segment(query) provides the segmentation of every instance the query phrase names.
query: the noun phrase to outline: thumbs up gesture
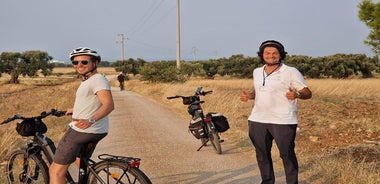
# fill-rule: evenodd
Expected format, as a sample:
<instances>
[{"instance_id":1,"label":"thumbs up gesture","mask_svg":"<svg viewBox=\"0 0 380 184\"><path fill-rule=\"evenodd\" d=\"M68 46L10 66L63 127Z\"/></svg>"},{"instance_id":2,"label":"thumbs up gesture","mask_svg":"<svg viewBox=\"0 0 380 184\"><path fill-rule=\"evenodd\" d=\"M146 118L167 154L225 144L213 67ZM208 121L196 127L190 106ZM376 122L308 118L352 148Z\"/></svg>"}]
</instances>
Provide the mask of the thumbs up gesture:
<instances>
[{"instance_id":1,"label":"thumbs up gesture","mask_svg":"<svg viewBox=\"0 0 380 184\"><path fill-rule=\"evenodd\" d=\"M249 98L249 93L244 90L243 89L240 99L242 100L240 101L247 102Z\"/></svg>"},{"instance_id":2,"label":"thumbs up gesture","mask_svg":"<svg viewBox=\"0 0 380 184\"><path fill-rule=\"evenodd\" d=\"M296 99L298 95L296 94L299 94L296 90L295 88L289 87L289 91L286 93L286 97L290 100L292 100Z\"/></svg>"}]
</instances>

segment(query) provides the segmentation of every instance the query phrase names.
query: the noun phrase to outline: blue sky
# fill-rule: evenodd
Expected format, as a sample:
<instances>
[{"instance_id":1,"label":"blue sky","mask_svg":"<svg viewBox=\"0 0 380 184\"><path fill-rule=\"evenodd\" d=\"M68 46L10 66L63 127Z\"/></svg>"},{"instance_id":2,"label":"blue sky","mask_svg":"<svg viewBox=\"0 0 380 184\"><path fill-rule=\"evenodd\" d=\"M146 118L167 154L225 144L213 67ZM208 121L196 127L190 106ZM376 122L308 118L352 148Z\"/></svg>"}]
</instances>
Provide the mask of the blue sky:
<instances>
[{"instance_id":1,"label":"blue sky","mask_svg":"<svg viewBox=\"0 0 380 184\"><path fill-rule=\"evenodd\" d=\"M358 7L359 0L224 0L180 0L181 24L181 60L191 60L227 57L236 54L243 54L247 56L255 56L261 42L268 39L273 39L281 41L290 55L325 56L340 53L362 53L372 56L371 48L363 43L369 33L369 29L358 19ZM103 60L112 61L121 60L121 47L119 34L125 34L124 58L141 58L147 60L176 60L176 32L177 0L66 0L62 1L44 0L1 0L0 5L0 52L22 52L28 50L42 50L48 52L54 59L68 62L68 53L73 49L80 46L86 46L97 50L102 56Z\"/></svg>"}]
</instances>

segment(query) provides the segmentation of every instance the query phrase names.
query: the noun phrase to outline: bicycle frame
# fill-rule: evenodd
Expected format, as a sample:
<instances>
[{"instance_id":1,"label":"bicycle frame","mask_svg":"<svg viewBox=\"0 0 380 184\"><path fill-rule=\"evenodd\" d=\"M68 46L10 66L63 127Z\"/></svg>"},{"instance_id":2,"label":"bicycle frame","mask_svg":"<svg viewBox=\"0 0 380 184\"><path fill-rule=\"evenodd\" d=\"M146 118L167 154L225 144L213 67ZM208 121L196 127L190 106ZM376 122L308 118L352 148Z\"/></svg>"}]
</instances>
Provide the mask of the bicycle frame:
<instances>
[{"instance_id":1,"label":"bicycle frame","mask_svg":"<svg viewBox=\"0 0 380 184\"><path fill-rule=\"evenodd\" d=\"M40 133L36 133L33 138L28 140L26 147L23 147L28 154L37 154L41 155L42 151L50 165L53 161L53 158L56 148L53 141L48 137ZM106 184L107 182L102 179L96 172L93 166L97 163L93 160L84 156L86 155L87 147L86 146L81 150L80 163L78 173L78 183L86 183L89 173L92 173L96 177L97 181L101 183ZM131 167L138 167L140 163L140 159L137 158L127 157L133 161L126 163ZM66 174L66 179L68 183L72 184L76 183L73 178L69 171ZM121 160L120 156L114 156L116 161L118 158ZM106 173L111 174L107 170ZM101 160L108 160L106 158Z\"/></svg>"},{"instance_id":2,"label":"bicycle frame","mask_svg":"<svg viewBox=\"0 0 380 184\"><path fill-rule=\"evenodd\" d=\"M28 155L29 154L41 154L40 152L42 151L45 156L47 160L49 165L53 162L53 159L56 148L53 141L48 137L40 133L36 133L33 137L32 139L27 141L27 146L25 147L24 148ZM66 178L69 183L75 183L70 173L68 172L67 171Z\"/></svg>"},{"instance_id":3,"label":"bicycle frame","mask_svg":"<svg viewBox=\"0 0 380 184\"><path fill-rule=\"evenodd\" d=\"M55 151L56 151L56 147L51 139L42 133L36 132L33 136L33 138L27 138L26 145L25 147L21 147L21 149L26 151L25 152L29 155L30 154L42 155L41 152L42 152L46 159L49 165L52 164ZM88 168L89 168L89 172L92 172L97 179L103 183L105 183L98 175L92 167L96 162L92 160L89 158L82 157L82 155L86 155L85 154L81 154L81 158L80 157L81 162L79 168L79 173L78 177L79 183L83 183L85 182L87 178L80 178L80 176L82 170L86 171L84 172L86 177L88 176L87 169ZM70 183L74 184L75 182L69 171L66 174L66 179L68 183ZM8 119L2 123L7 123L16 119L20 119L20 117L16 116L13 117ZM51 113L54 112L58 113L62 113L63 111L59 112L55 110L52 109ZM83 149L82 152L84 153L87 149ZM50 113L45 116L45 117L49 115L50 115Z\"/></svg>"},{"instance_id":4,"label":"bicycle frame","mask_svg":"<svg viewBox=\"0 0 380 184\"><path fill-rule=\"evenodd\" d=\"M18 119L23 120L17 126L16 130L22 137L27 137L26 146L21 147L21 149L13 151L7 164L7 177L10 182L17 180L24 182L30 182L42 178L46 183L49 179L48 165L52 164L56 148L53 141L48 137L44 135L47 131L43 122L42 119L50 115L60 117L66 114L66 111L59 111L53 109L49 112L42 112L40 116L32 117L23 117L17 114L12 117L7 119L0 123L0 124L5 124ZM112 180L123 183L126 178L128 183L137 181L146 184L151 184L150 180L139 168L141 158L119 156L104 154L98 155L98 158L102 161L96 162L88 157L88 151L96 145L90 142L83 146L80 153L80 159L78 181L80 184L89 182L88 180L100 182L105 184ZM66 181L71 184L76 183L71 175L69 171L66 172ZM14 174L12 170L15 162L16 163L21 166ZM33 160L31 166L34 172L29 173L29 159ZM21 156L20 160L15 161L19 156ZM40 173L41 170L42 176L38 177ZM40 123L39 125L32 123ZM116 168L115 172L112 171Z\"/></svg>"}]
</instances>

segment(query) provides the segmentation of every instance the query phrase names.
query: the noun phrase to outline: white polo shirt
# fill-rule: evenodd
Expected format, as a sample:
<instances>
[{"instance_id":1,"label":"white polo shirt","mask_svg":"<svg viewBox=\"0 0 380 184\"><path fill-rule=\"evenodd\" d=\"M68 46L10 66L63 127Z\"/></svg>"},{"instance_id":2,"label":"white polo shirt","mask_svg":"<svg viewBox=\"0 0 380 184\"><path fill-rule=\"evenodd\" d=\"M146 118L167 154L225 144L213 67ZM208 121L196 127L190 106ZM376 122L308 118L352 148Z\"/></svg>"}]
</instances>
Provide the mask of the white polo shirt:
<instances>
[{"instance_id":1,"label":"white polo shirt","mask_svg":"<svg viewBox=\"0 0 380 184\"><path fill-rule=\"evenodd\" d=\"M289 100L286 98L286 94L289 90L289 87L298 90L300 90L307 86L302 74L295 68L282 64L279 70L272 73L268 76L264 71L265 64L263 67L257 68L253 71L253 80L255 91L255 97L254 106L248 120L256 122L264 123L277 124L298 124L297 115L297 99L293 100Z\"/></svg>"},{"instance_id":2,"label":"white polo shirt","mask_svg":"<svg viewBox=\"0 0 380 184\"><path fill-rule=\"evenodd\" d=\"M101 90L110 90L110 84L107 78L99 73L92 76L86 80L82 82L77 90L76 95L75 101L73 109L73 113L72 118L75 119L89 119L102 105L97 96L96 93ZM92 126L88 128L83 130L78 128L74 126L75 122L71 122L69 125L70 127L79 132L92 133L96 133L98 134L103 133L107 133L109 130L109 123L108 116L107 116L97 121Z\"/></svg>"}]
</instances>

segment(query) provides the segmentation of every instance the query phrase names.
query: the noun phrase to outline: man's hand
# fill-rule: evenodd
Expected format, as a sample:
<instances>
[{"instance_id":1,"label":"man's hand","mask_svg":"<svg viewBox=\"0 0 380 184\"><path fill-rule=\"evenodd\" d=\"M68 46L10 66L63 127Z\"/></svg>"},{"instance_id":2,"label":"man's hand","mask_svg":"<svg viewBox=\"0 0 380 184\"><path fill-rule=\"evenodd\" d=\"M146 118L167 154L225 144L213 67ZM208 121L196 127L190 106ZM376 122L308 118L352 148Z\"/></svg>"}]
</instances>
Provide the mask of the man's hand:
<instances>
[{"instance_id":1,"label":"man's hand","mask_svg":"<svg viewBox=\"0 0 380 184\"><path fill-rule=\"evenodd\" d=\"M84 130L85 129L89 128L92 124L88 119L73 119L73 121L76 121L75 126L79 128Z\"/></svg>"},{"instance_id":2,"label":"man's hand","mask_svg":"<svg viewBox=\"0 0 380 184\"><path fill-rule=\"evenodd\" d=\"M286 93L286 97L290 100L295 100L297 97L297 93L296 89L295 89L291 87L289 87L289 91Z\"/></svg>"},{"instance_id":3,"label":"man's hand","mask_svg":"<svg viewBox=\"0 0 380 184\"><path fill-rule=\"evenodd\" d=\"M65 114L66 115L72 115L73 113L73 108L68 108Z\"/></svg>"},{"instance_id":4,"label":"man's hand","mask_svg":"<svg viewBox=\"0 0 380 184\"><path fill-rule=\"evenodd\" d=\"M246 91L243 90L243 91L240 96L240 100L243 102L247 102L250 98L250 94Z\"/></svg>"}]
</instances>

